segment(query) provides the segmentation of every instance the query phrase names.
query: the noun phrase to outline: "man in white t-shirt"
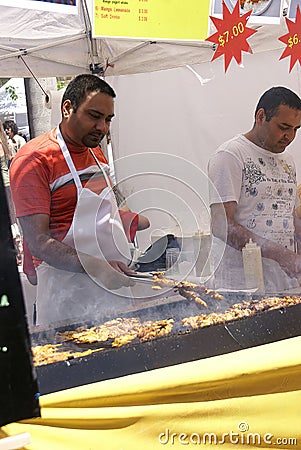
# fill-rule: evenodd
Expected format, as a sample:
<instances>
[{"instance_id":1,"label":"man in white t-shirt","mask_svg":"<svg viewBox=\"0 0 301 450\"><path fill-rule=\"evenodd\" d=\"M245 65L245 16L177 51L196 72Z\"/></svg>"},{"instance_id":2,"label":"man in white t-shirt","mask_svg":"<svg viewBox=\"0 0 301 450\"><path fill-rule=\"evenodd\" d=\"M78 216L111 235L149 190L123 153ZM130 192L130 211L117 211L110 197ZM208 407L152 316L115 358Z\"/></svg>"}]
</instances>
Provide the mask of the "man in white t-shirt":
<instances>
[{"instance_id":1,"label":"man in white t-shirt","mask_svg":"<svg viewBox=\"0 0 301 450\"><path fill-rule=\"evenodd\" d=\"M225 251L220 264L215 268L216 287L223 287L233 289L242 289L246 287L244 277L242 254L241 250L250 239L261 247L266 292L279 292L299 286L298 280L301 276L301 257L295 253L295 242L301 235L300 221L295 216L296 198L296 174L294 162L291 156L284 152L287 146L293 141L301 123L301 99L292 91L284 87L273 87L262 95L256 108L253 128L245 134L237 136L221 145L209 161L208 174L212 184L210 190L210 202L213 234L219 244L223 243Z\"/></svg>"}]
</instances>

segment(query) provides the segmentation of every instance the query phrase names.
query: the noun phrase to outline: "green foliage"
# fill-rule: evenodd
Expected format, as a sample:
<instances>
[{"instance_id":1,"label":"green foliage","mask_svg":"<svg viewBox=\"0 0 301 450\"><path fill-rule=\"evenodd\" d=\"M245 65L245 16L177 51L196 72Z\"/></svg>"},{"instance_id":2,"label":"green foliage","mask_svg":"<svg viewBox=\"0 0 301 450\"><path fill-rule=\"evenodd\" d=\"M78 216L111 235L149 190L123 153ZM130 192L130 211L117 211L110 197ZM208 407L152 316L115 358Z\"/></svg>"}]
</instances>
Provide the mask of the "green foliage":
<instances>
[{"instance_id":1,"label":"green foliage","mask_svg":"<svg viewBox=\"0 0 301 450\"><path fill-rule=\"evenodd\" d=\"M5 89L5 90L9 95L13 101L16 101L18 98L18 96L16 92L15 87L11 86L7 86Z\"/></svg>"},{"instance_id":2,"label":"green foliage","mask_svg":"<svg viewBox=\"0 0 301 450\"><path fill-rule=\"evenodd\" d=\"M66 85L67 87L68 81L58 80L57 80L57 90L63 89Z\"/></svg>"}]
</instances>

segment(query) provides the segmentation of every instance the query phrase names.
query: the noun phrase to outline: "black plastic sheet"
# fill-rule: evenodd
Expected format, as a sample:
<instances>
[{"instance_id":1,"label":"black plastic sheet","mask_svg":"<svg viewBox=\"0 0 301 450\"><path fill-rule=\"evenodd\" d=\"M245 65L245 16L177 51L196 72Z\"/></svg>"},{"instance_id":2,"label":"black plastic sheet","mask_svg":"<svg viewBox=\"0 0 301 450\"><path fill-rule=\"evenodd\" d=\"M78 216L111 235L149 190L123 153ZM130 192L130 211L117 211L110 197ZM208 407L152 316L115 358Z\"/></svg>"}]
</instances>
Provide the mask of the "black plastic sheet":
<instances>
[{"instance_id":1,"label":"black plastic sheet","mask_svg":"<svg viewBox=\"0 0 301 450\"><path fill-rule=\"evenodd\" d=\"M0 426L23 419L39 417L40 413L38 397L39 397L36 373L32 361L30 337L28 331L24 301L16 260L16 254L11 233L10 223L5 192L1 172L0 173Z\"/></svg>"}]
</instances>

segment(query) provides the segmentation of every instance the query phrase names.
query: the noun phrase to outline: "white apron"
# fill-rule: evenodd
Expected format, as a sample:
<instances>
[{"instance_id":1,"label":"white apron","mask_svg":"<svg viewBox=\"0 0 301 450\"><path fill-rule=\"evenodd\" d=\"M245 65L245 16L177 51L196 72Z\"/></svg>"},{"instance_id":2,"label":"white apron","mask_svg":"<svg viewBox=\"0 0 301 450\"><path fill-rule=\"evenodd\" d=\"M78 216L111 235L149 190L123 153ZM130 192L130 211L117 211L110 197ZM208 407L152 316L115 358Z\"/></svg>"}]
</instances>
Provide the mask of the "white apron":
<instances>
[{"instance_id":1,"label":"white apron","mask_svg":"<svg viewBox=\"0 0 301 450\"><path fill-rule=\"evenodd\" d=\"M86 273L75 273L57 269L43 262L37 269L38 278L37 295L37 325L47 326L55 322L69 320L102 320L126 311L131 302L132 295L130 288L124 287L113 292L101 287L100 281L94 280ZM109 261L121 261L128 265L130 261L130 248L120 218L115 197L104 169L98 164L103 173L108 186L99 195L87 188L89 181L83 188L71 157L60 131L57 126L57 139L74 180L77 190L77 204L72 223L65 237L62 242L76 249L80 252Z\"/></svg>"}]
</instances>

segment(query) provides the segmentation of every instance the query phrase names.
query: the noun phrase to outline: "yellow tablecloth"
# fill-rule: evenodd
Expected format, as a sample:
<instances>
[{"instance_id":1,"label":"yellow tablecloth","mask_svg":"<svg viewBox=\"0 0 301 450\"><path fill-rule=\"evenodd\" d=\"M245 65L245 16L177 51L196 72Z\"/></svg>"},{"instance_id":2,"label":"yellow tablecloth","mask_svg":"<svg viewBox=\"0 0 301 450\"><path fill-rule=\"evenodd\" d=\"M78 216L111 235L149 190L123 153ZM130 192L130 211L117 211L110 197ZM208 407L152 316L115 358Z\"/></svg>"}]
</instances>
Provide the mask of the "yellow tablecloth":
<instances>
[{"instance_id":1,"label":"yellow tablecloth","mask_svg":"<svg viewBox=\"0 0 301 450\"><path fill-rule=\"evenodd\" d=\"M301 336L233 353L96 383L47 395L41 397L42 418L23 421L5 426L0 431L0 437L26 432L31 434L31 443L25 449L36 450L144 450L198 448L242 449L247 448L286 449L301 449Z\"/></svg>"}]
</instances>

